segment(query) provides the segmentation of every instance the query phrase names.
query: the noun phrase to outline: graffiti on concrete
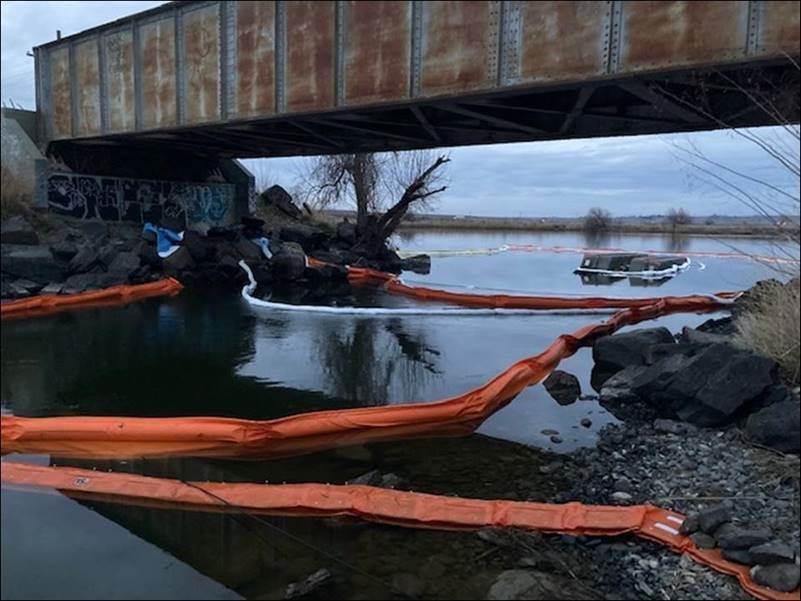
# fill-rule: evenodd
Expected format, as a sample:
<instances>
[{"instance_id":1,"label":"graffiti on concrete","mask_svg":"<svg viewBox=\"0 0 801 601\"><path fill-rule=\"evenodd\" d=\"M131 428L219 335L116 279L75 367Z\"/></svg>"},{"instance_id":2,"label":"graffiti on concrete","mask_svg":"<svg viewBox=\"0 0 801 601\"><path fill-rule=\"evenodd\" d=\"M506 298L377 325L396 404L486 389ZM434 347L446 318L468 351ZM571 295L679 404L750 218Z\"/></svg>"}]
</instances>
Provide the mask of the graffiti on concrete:
<instances>
[{"instance_id":1,"label":"graffiti on concrete","mask_svg":"<svg viewBox=\"0 0 801 601\"><path fill-rule=\"evenodd\" d=\"M47 179L47 204L51 211L83 219L100 219L113 221L158 222L163 218L169 217L187 225L202 223L210 225L221 225L230 221L234 198L234 186L229 184L209 183L188 183L118 178L59 173L51 173Z\"/></svg>"}]
</instances>

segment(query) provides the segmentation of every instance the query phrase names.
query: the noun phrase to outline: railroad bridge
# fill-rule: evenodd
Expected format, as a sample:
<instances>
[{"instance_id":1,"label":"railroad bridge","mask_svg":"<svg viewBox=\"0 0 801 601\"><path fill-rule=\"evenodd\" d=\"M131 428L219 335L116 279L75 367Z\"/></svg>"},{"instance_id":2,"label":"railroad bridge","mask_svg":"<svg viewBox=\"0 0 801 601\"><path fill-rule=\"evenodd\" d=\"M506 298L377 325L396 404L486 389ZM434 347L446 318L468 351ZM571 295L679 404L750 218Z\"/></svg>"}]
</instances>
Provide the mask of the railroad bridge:
<instances>
[{"instance_id":1,"label":"railroad bridge","mask_svg":"<svg viewBox=\"0 0 801 601\"><path fill-rule=\"evenodd\" d=\"M429 1L385 0L285 1L196 1L173 2L35 48L38 143L74 170L104 175L169 179L180 159L181 178L194 182L217 163L231 158L306 155L689 131L776 124L776 115L764 107L788 105L783 118L798 122L799 3L795 1L642 1L526 2L513 0ZM231 167L219 170L230 181Z\"/></svg>"}]
</instances>

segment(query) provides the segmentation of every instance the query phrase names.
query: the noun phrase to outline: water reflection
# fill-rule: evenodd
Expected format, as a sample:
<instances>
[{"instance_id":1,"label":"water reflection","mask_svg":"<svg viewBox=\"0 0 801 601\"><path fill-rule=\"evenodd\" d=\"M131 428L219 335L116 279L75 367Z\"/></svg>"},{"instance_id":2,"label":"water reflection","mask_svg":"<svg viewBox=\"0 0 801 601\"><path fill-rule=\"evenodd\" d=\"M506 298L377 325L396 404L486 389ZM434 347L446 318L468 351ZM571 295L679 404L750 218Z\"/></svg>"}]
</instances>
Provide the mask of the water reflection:
<instances>
[{"instance_id":1,"label":"water reflection","mask_svg":"<svg viewBox=\"0 0 801 601\"><path fill-rule=\"evenodd\" d=\"M628 280L630 286L635 287L658 287L663 285L674 278L670 277L656 278L647 278L632 276L612 276L604 274L580 272L578 272L582 285L587 286L610 286Z\"/></svg>"}]
</instances>

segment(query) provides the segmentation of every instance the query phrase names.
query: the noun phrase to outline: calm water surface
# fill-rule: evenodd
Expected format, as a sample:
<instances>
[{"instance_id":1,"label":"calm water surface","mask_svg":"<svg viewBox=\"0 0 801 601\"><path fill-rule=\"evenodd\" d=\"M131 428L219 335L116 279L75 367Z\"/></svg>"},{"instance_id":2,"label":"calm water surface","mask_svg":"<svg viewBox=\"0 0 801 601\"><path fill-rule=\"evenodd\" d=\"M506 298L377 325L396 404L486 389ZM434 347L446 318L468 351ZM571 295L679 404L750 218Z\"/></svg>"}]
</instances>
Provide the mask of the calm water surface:
<instances>
[{"instance_id":1,"label":"calm water surface","mask_svg":"<svg viewBox=\"0 0 801 601\"><path fill-rule=\"evenodd\" d=\"M91 310L2 325L1 410L18 415L116 415L149 416L208 415L266 419L314 410L437 400L475 388L515 361L540 352L557 336L603 318L597 315L348 317L251 310L235 295L211 298L185 293L172 299L153 299L117 309ZM420 532L330 520L274 519L255 522L244 516L220 516L71 500L65 496L3 489L2 500L2 598L282 598L286 585L326 566L336 574L331 594L343 598L391 598L405 592L440 598L484 596L494 573L470 569L471 559L481 553L480 541L470 534ZM430 440L355 447L294 459L253 463L186 459L88 463L41 456L21 459L49 464L69 464L189 479L343 482L375 468L397 474L414 490L490 498L547 499L561 485L556 478L537 482L537 463L595 441L599 428L615 419L592 400L559 407L538 384L481 425L478 435L456 440ZM434 258L430 275L405 274L406 281L461 290L624 296L647 296L741 289L772 273L757 263L740 259L699 258L677 278L647 287L643 281L584 281L572 272L579 264L579 254L508 252L503 254ZM682 252L742 250L751 253L770 253L769 242L622 235L597 241L577 234L403 232L396 241L400 248L414 250L482 249L508 244L584 247L615 247ZM590 352L583 349L560 367L577 375L589 394ZM674 315L657 322L675 330L707 320L711 315ZM414 300L372 295L370 304L409 306ZM557 430L564 442L553 445L543 430ZM591 429L578 426L584 416L593 420Z\"/></svg>"}]
</instances>

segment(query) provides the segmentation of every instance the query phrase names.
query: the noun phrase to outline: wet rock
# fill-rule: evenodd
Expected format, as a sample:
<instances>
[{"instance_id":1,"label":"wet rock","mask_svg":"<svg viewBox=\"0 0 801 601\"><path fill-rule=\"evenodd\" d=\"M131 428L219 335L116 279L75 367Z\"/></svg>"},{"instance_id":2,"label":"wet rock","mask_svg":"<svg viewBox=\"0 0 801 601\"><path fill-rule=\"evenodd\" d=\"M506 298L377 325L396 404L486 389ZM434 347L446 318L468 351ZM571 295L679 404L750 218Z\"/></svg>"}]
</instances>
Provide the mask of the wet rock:
<instances>
[{"instance_id":1,"label":"wet rock","mask_svg":"<svg viewBox=\"0 0 801 601\"><path fill-rule=\"evenodd\" d=\"M750 553L747 549L722 549L722 556L727 560L744 565L754 565L753 559Z\"/></svg>"},{"instance_id":2,"label":"wet rock","mask_svg":"<svg viewBox=\"0 0 801 601\"><path fill-rule=\"evenodd\" d=\"M539 467L539 472L542 474L547 474L554 473L564 470L565 464L561 461L555 461Z\"/></svg>"},{"instance_id":3,"label":"wet rock","mask_svg":"<svg viewBox=\"0 0 801 601\"><path fill-rule=\"evenodd\" d=\"M386 488L396 488L402 484L402 479L394 473L383 474L378 470L371 470L363 475L348 481L348 484L370 486Z\"/></svg>"},{"instance_id":4,"label":"wet rock","mask_svg":"<svg viewBox=\"0 0 801 601\"><path fill-rule=\"evenodd\" d=\"M697 514L700 529L707 534L715 534L718 529L724 524L731 521L732 517L732 508L726 504L720 504L708 508L702 511Z\"/></svg>"},{"instance_id":5,"label":"wet rock","mask_svg":"<svg viewBox=\"0 0 801 601\"><path fill-rule=\"evenodd\" d=\"M107 232L107 227L104 222L96 220L82 220L76 224L77 227L88 240L99 243L106 234Z\"/></svg>"},{"instance_id":6,"label":"wet rock","mask_svg":"<svg viewBox=\"0 0 801 601\"><path fill-rule=\"evenodd\" d=\"M306 267L306 257L304 252L299 244L292 242L285 242L277 253L272 257L272 268L274 277L279 280L294 280L300 278L303 274Z\"/></svg>"},{"instance_id":7,"label":"wet rock","mask_svg":"<svg viewBox=\"0 0 801 601\"><path fill-rule=\"evenodd\" d=\"M97 251L90 245L85 245L79 249L70 261L68 267L69 274L86 273L101 261Z\"/></svg>"},{"instance_id":8,"label":"wet rock","mask_svg":"<svg viewBox=\"0 0 801 601\"><path fill-rule=\"evenodd\" d=\"M552 435L551 437L550 435L550 441L555 444L560 444L564 441L563 440L560 436L556 435Z\"/></svg>"},{"instance_id":9,"label":"wet rock","mask_svg":"<svg viewBox=\"0 0 801 601\"><path fill-rule=\"evenodd\" d=\"M594 369L593 386L596 390L600 390L600 386L614 374L630 366L644 364L644 351L653 344L670 343L675 342L673 336L667 328L661 327L637 330L630 332L601 337L594 342L592 353L595 364Z\"/></svg>"},{"instance_id":10,"label":"wet rock","mask_svg":"<svg viewBox=\"0 0 801 601\"><path fill-rule=\"evenodd\" d=\"M576 376L560 370L554 370L543 383L549 394L561 405L568 405L576 401L581 393L580 384Z\"/></svg>"},{"instance_id":11,"label":"wet rock","mask_svg":"<svg viewBox=\"0 0 801 601\"><path fill-rule=\"evenodd\" d=\"M297 219L302 215L301 211L294 203L291 195L285 189L278 185L273 185L261 194L262 201L267 204L274 206L290 217Z\"/></svg>"},{"instance_id":12,"label":"wet rock","mask_svg":"<svg viewBox=\"0 0 801 601\"><path fill-rule=\"evenodd\" d=\"M768 542L772 539L772 533L767 529L747 529L739 527L733 524L724 524L715 531L714 535L720 547L724 549L747 549Z\"/></svg>"},{"instance_id":13,"label":"wet rock","mask_svg":"<svg viewBox=\"0 0 801 601\"><path fill-rule=\"evenodd\" d=\"M585 417L581 419L580 424L582 426L586 428L590 428L592 426L592 422L591 419Z\"/></svg>"},{"instance_id":14,"label":"wet rock","mask_svg":"<svg viewBox=\"0 0 801 601\"><path fill-rule=\"evenodd\" d=\"M162 260L155 247L143 241L136 245L133 252L135 252L139 258L141 263L148 265L152 268L156 269L160 269L162 264Z\"/></svg>"},{"instance_id":15,"label":"wet rock","mask_svg":"<svg viewBox=\"0 0 801 601\"><path fill-rule=\"evenodd\" d=\"M54 281L62 281L64 274L61 266L57 264L48 246L15 245L3 244L0 250L0 269L4 274L11 275L44 284Z\"/></svg>"},{"instance_id":16,"label":"wet rock","mask_svg":"<svg viewBox=\"0 0 801 601\"><path fill-rule=\"evenodd\" d=\"M633 490L633 485L630 479L624 476L615 480L613 487L614 490L617 491L629 493Z\"/></svg>"},{"instance_id":17,"label":"wet rock","mask_svg":"<svg viewBox=\"0 0 801 601\"><path fill-rule=\"evenodd\" d=\"M745 435L751 440L759 444L784 452L798 454L801 450L801 412L799 402L791 397L787 399L770 405L761 409L747 418L745 426Z\"/></svg>"},{"instance_id":18,"label":"wet rock","mask_svg":"<svg viewBox=\"0 0 801 601\"><path fill-rule=\"evenodd\" d=\"M544 435L549 436L553 435L557 435L560 433L556 430L552 429L542 429L540 432Z\"/></svg>"},{"instance_id":19,"label":"wet rock","mask_svg":"<svg viewBox=\"0 0 801 601\"><path fill-rule=\"evenodd\" d=\"M696 532L690 536L691 539L695 544L698 548L705 549L711 549L716 547L717 543L714 537L710 535L703 532Z\"/></svg>"},{"instance_id":20,"label":"wet rock","mask_svg":"<svg viewBox=\"0 0 801 601\"><path fill-rule=\"evenodd\" d=\"M794 563L795 559L795 554L793 549L787 545L779 541L772 541L749 548L749 552L755 564L764 565L770 565L778 563Z\"/></svg>"},{"instance_id":21,"label":"wet rock","mask_svg":"<svg viewBox=\"0 0 801 601\"><path fill-rule=\"evenodd\" d=\"M318 570L301 582L288 585L285 595L285 599L303 599L308 598L315 593L319 593L321 589L330 585L333 581L333 576L329 570L323 568Z\"/></svg>"},{"instance_id":22,"label":"wet rock","mask_svg":"<svg viewBox=\"0 0 801 601\"><path fill-rule=\"evenodd\" d=\"M168 257L162 260L163 269L166 274L172 277L178 277L181 272L194 267L195 263L186 247L180 247Z\"/></svg>"},{"instance_id":23,"label":"wet rock","mask_svg":"<svg viewBox=\"0 0 801 601\"><path fill-rule=\"evenodd\" d=\"M43 289L44 285L27 279L18 279L10 283L10 284L17 297L27 297L38 293Z\"/></svg>"},{"instance_id":24,"label":"wet rock","mask_svg":"<svg viewBox=\"0 0 801 601\"><path fill-rule=\"evenodd\" d=\"M489 590L486 599L491 600L513 600L522 599L537 600L570 599L582 601L594 598L588 588L579 581L573 580L556 574L535 570L517 570L502 571Z\"/></svg>"},{"instance_id":25,"label":"wet rock","mask_svg":"<svg viewBox=\"0 0 801 601\"><path fill-rule=\"evenodd\" d=\"M140 259L134 252L120 252L109 265L108 272L120 274L124 278L126 278L138 270L140 266Z\"/></svg>"},{"instance_id":26,"label":"wet rock","mask_svg":"<svg viewBox=\"0 0 801 601\"><path fill-rule=\"evenodd\" d=\"M421 254L401 259L401 269L404 271L411 271L418 274L429 274L431 267L431 259L429 255L424 254Z\"/></svg>"},{"instance_id":27,"label":"wet rock","mask_svg":"<svg viewBox=\"0 0 801 601\"><path fill-rule=\"evenodd\" d=\"M681 419L704 427L730 423L740 411L744 410L770 386L774 383L777 367L773 360L745 351L735 351L728 345L714 344L688 362L670 381L662 392L652 395L653 401L669 403L672 410Z\"/></svg>"},{"instance_id":28,"label":"wet rock","mask_svg":"<svg viewBox=\"0 0 801 601\"><path fill-rule=\"evenodd\" d=\"M781 592L791 592L798 588L801 577L801 568L795 564L775 564L768 566L757 566L751 571L752 578L756 583Z\"/></svg>"},{"instance_id":29,"label":"wet rock","mask_svg":"<svg viewBox=\"0 0 801 601\"><path fill-rule=\"evenodd\" d=\"M22 216L17 215L4 220L0 224L0 240L3 244L26 245L39 245L39 238L34 229Z\"/></svg>"}]
</instances>

